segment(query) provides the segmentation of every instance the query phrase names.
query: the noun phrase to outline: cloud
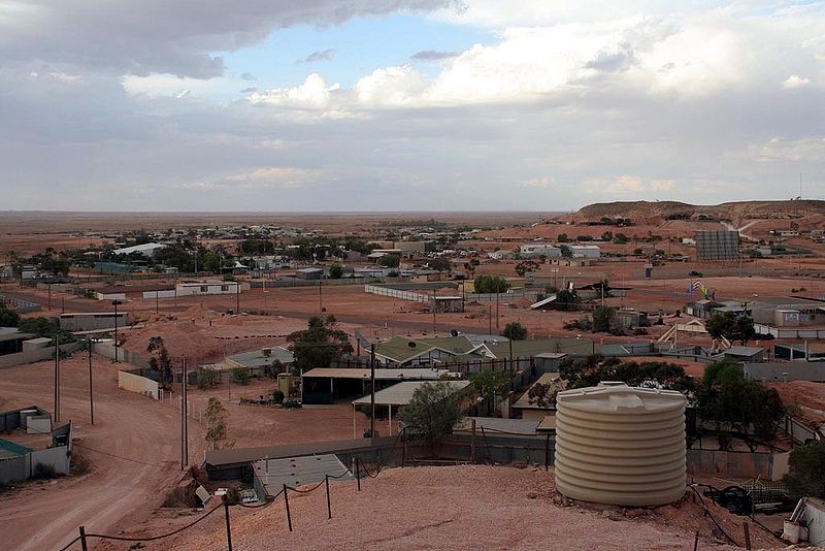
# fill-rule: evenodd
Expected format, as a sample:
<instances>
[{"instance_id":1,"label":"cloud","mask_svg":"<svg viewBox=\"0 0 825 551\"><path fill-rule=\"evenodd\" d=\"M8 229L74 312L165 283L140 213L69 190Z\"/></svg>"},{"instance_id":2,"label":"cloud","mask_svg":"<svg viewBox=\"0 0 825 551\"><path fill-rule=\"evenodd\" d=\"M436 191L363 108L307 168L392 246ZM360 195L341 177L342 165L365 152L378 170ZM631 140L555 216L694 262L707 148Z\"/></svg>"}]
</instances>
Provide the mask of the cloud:
<instances>
[{"instance_id":1,"label":"cloud","mask_svg":"<svg viewBox=\"0 0 825 551\"><path fill-rule=\"evenodd\" d=\"M414 61L438 61L456 57L460 53L456 52L443 52L432 50L423 50L412 55L410 59Z\"/></svg>"},{"instance_id":2,"label":"cloud","mask_svg":"<svg viewBox=\"0 0 825 551\"><path fill-rule=\"evenodd\" d=\"M796 75L792 75L782 82L782 87L787 89L791 89L800 88L806 86L810 84L810 80L808 78L800 77Z\"/></svg>"},{"instance_id":3,"label":"cloud","mask_svg":"<svg viewBox=\"0 0 825 551\"><path fill-rule=\"evenodd\" d=\"M409 65L394 67L390 67L383 69L377 69L367 76L360 79L355 86L355 91L361 103L376 106L392 105L396 106L408 104L419 98L421 93L425 88L425 79Z\"/></svg>"},{"instance_id":4,"label":"cloud","mask_svg":"<svg viewBox=\"0 0 825 551\"><path fill-rule=\"evenodd\" d=\"M243 72L240 78L243 80L248 81L256 81L257 77L253 74L248 72Z\"/></svg>"},{"instance_id":5,"label":"cloud","mask_svg":"<svg viewBox=\"0 0 825 551\"><path fill-rule=\"evenodd\" d=\"M64 64L96 71L145 76L155 73L166 73L181 77L208 78L222 76L225 62L213 52L234 51L262 43L272 31L300 25L338 25L358 16L384 15L406 10L413 13L456 8L454 0L399 0L392 2L381 0L284 0L268 2L259 0L236 0L229 9L223 0L184 0L172 2L165 0L124 0L117 2L100 2L96 0L76 0L69 2L34 0L26 3L8 0L0 4L0 51L7 63L37 59L56 64Z\"/></svg>"},{"instance_id":6,"label":"cloud","mask_svg":"<svg viewBox=\"0 0 825 551\"><path fill-rule=\"evenodd\" d=\"M327 86L323 78L317 72L309 75L303 84L294 88L268 90L264 92L254 93L249 97L249 101L255 104L284 105L299 108L322 109L328 106L330 102L331 94L341 87L337 84Z\"/></svg>"},{"instance_id":7,"label":"cloud","mask_svg":"<svg viewBox=\"0 0 825 551\"><path fill-rule=\"evenodd\" d=\"M336 50L332 49L326 49L322 51L317 51L312 53L308 56L302 60L297 61L300 63L312 63L322 61L327 61L332 59L336 55Z\"/></svg>"}]
</instances>

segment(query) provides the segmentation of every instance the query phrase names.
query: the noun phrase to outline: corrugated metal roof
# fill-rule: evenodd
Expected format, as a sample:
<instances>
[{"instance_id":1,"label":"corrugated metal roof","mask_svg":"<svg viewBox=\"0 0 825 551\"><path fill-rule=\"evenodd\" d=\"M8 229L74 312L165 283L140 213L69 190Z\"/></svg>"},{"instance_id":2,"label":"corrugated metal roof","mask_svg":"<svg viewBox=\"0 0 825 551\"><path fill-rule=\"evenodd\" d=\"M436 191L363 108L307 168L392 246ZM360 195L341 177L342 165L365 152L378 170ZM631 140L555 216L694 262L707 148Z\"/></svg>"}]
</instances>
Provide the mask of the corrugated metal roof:
<instances>
[{"instance_id":1,"label":"corrugated metal roof","mask_svg":"<svg viewBox=\"0 0 825 551\"><path fill-rule=\"evenodd\" d=\"M400 379L413 380L437 380L443 375L449 373L447 369L415 368L391 369L380 368L382 369L375 369L375 376L377 380L396 380ZM370 379L371 376L370 369L350 368L315 368L308 371L303 374L303 378L361 379Z\"/></svg>"},{"instance_id":2,"label":"corrugated metal roof","mask_svg":"<svg viewBox=\"0 0 825 551\"><path fill-rule=\"evenodd\" d=\"M591 355L594 350L594 343L590 339L582 338L557 338L555 339L534 339L512 341L512 353L514 358L521 357L532 357L542 353L563 353L585 355ZM510 357L510 346L508 342L501 343L488 343L486 346L495 357L500 359Z\"/></svg>"},{"instance_id":3,"label":"corrugated metal roof","mask_svg":"<svg viewBox=\"0 0 825 551\"><path fill-rule=\"evenodd\" d=\"M253 351L233 355L228 357L233 361L245 367L259 367L272 364L276 359L283 364L290 364L294 362L294 356L292 352L280 346L273 346L273 347L263 347ZM266 356L263 351L264 348L270 349L270 355Z\"/></svg>"},{"instance_id":4,"label":"corrugated metal roof","mask_svg":"<svg viewBox=\"0 0 825 551\"><path fill-rule=\"evenodd\" d=\"M483 429L488 432L520 435L535 435L539 424L538 420L510 419L483 417L466 417L459 421L454 428L454 432L472 432L472 422L475 421L476 429L477 433Z\"/></svg>"},{"instance_id":5,"label":"corrugated metal roof","mask_svg":"<svg viewBox=\"0 0 825 551\"><path fill-rule=\"evenodd\" d=\"M427 381L405 381L379 391L375 393L375 405L387 405L400 406L409 404L413 397L415 391L419 388L428 383ZM465 388L470 385L470 381L461 380L459 381L444 381L448 384L457 392ZM370 395L367 395L351 402L355 405L367 405L371 403Z\"/></svg>"},{"instance_id":6,"label":"corrugated metal roof","mask_svg":"<svg viewBox=\"0 0 825 551\"><path fill-rule=\"evenodd\" d=\"M350 472L341 462L336 455L327 454L325 455L295 457L276 459L266 459L255 462L253 466L255 475L262 483L268 495L276 495L283 490L284 483L293 489L303 485L314 484L325 480L326 474L338 480L348 480L354 478Z\"/></svg>"},{"instance_id":7,"label":"corrugated metal roof","mask_svg":"<svg viewBox=\"0 0 825 551\"><path fill-rule=\"evenodd\" d=\"M515 401L511 407L515 409L548 409L535 404L530 403L529 398L529 388ZM538 384L544 384L542 385L550 384L560 379L560 374L553 372L547 372L549 373L544 373L532 384L530 388Z\"/></svg>"}]
</instances>

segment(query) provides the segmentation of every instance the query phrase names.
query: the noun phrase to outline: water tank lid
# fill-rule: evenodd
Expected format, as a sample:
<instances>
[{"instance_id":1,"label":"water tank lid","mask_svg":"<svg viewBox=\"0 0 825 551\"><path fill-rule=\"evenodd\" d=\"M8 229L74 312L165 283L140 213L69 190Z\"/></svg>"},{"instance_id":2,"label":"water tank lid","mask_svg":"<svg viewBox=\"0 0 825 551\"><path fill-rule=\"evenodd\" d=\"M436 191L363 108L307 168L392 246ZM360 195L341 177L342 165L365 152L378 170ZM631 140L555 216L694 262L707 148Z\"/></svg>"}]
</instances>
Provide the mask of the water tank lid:
<instances>
[{"instance_id":1,"label":"water tank lid","mask_svg":"<svg viewBox=\"0 0 825 551\"><path fill-rule=\"evenodd\" d=\"M617 385L611 384L585 388L562 391L557 396L557 402L572 409L594 412L611 413L621 412L652 413L667 411L684 408L686 401L685 396L676 391L630 387L623 383Z\"/></svg>"}]
</instances>

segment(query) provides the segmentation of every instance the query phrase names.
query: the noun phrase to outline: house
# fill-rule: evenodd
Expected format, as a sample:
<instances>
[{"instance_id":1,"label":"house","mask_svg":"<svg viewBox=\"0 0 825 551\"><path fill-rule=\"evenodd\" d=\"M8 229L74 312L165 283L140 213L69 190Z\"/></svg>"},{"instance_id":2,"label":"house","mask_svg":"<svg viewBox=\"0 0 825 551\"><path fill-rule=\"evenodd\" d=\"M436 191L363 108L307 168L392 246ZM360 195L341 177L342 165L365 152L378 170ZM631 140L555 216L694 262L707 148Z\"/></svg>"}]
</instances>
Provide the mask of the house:
<instances>
[{"instance_id":1,"label":"house","mask_svg":"<svg viewBox=\"0 0 825 551\"><path fill-rule=\"evenodd\" d=\"M300 279L309 280L321 280L324 274L324 269L316 267L309 267L296 270L296 278Z\"/></svg>"},{"instance_id":2,"label":"house","mask_svg":"<svg viewBox=\"0 0 825 551\"><path fill-rule=\"evenodd\" d=\"M268 368L274 366L289 367L294 364L294 354L289 350L280 346L271 346L229 356L223 361L227 368L242 367L247 369L250 375L254 375L263 376L268 374Z\"/></svg>"},{"instance_id":3,"label":"house","mask_svg":"<svg viewBox=\"0 0 825 551\"><path fill-rule=\"evenodd\" d=\"M35 334L21 332L15 327L0 327L0 356L4 355L20 353L26 349L25 342L35 337Z\"/></svg>"},{"instance_id":4,"label":"house","mask_svg":"<svg viewBox=\"0 0 825 551\"><path fill-rule=\"evenodd\" d=\"M151 257L157 250L168 247L164 244L154 243L148 243L112 250L113 254L120 255L125 255L138 254L147 257Z\"/></svg>"},{"instance_id":5,"label":"house","mask_svg":"<svg viewBox=\"0 0 825 551\"><path fill-rule=\"evenodd\" d=\"M576 258L599 259L600 255L600 248L595 245L568 245L573 257Z\"/></svg>"},{"instance_id":6,"label":"house","mask_svg":"<svg viewBox=\"0 0 825 551\"><path fill-rule=\"evenodd\" d=\"M332 404L335 400L350 397L362 396L368 392L373 372L369 369L355 368L315 368L306 372L301 376L302 382L301 403L306 404ZM402 368L398 369L374 369L377 390L383 389L396 384L400 381L437 380L449 373L447 369L423 368Z\"/></svg>"},{"instance_id":7,"label":"house","mask_svg":"<svg viewBox=\"0 0 825 551\"><path fill-rule=\"evenodd\" d=\"M176 296L211 295L229 295L238 294L250 288L248 283L244 283L233 281L209 280L200 282L188 282L178 283L175 288Z\"/></svg>"},{"instance_id":8,"label":"house","mask_svg":"<svg viewBox=\"0 0 825 551\"><path fill-rule=\"evenodd\" d=\"M539 385L549 385L556 390L562 390L562 381L558 373L547 372L541 375L510 407L513 414L518 418L540 422L547 416L555 416L555 401L552 405L539 403L530 400L530 390L535 388Z\"/></svg>"},{"instance_id":9,"label":"house","mask_svg":"<svg viewBox=\"0 0 825 551\"><path fill-rule=\"evenodd\" d=\"M64 313L59 316L59 324L61 329L68 331L89 331L105 329L111 329L117 325L122 326L128 325L128 312L119 311L116 315L114 312L80 313Z\"/></svg>"},{"instance_id":10,"label":"house","mask_svg":"<svg viewBox=\"0 0 825 551\"><path fill-rule=\"evenodd\" d=\"M562 256L561 249L551 245L545 244L526 244L520 246L520 255L524 257L537 257L544 256L548 258L558 258Z\"/></svg>"},{"instance_id":11,"label":"house","mask_svg":"<svg viewBox=\"0 0 825 551\"><path fill-rule=\"evenodd\" d=\"M727 359L731 359L742 362L748 362L753 363L765 361L767 352L765 348L756 346L731 346L731 347L723 351L723 356Z\"/></svg>"},{"instance_id":12,"label":"house","mask_svg":"<svg viewBox=\"0 0 825 551\"><path fill-rule=\"evenodd\" d=\"M392 420L393 412L397 412L412 401L416 391L425 385L428 381L404 381L352 401L353 409L353 418L355 419L356 410L371 407L373 400L376 407L376 415L388 419L388 435L393 436L393 425ZM467 380L444 381L450 387L452 394L463 392L471 383ZM403 430L403 427L399 426L399 430ZM353 438L358 437L353 433ZM354 428L355 432L355 423L353 423Z\"/></svg>"}]
</instances>

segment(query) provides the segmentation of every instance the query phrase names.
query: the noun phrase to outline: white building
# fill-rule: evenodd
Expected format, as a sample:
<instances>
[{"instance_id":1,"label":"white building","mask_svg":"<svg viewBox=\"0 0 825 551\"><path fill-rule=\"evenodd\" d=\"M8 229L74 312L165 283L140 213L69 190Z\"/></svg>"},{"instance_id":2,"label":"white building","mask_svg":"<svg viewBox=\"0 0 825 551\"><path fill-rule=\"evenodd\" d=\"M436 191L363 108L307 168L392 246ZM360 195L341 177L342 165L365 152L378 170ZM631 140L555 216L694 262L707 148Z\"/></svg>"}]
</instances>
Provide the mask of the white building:
<instances>
[{"instance_id":1,"label":"white building","mask_svg":"<svg viewBox=\"0 0 825 551\"><path fill-rule=\"evenodd\" d=\"M190 282L178 283L176 286L176 296L202 295L206 294L217 295L236 294L249 289L249 285L243 283L232 281L211 280L202 282Z\"/></svg>"},{"instance_id":2,"label":"white building","mask_svg":"<svg viewBox=\"0 0 825 551\"><path fill-rule=\"evenodd\" d=\"M591 258L591 259L600 257L600 248L595 245L569 245L569 248L574 258Z\"/></svg>"},{"instance_id":3,"label":"white building","mask_svg":"<svg viewBox=\"0 0 825 551\"><path fill-rule=\"evenodd\" d=\"M526 244L520 246L520 253L522 256L533 257L544 256L548 258L556 258L561 257L561 249L548 244Z\"/></svg>"}]
</instances>

